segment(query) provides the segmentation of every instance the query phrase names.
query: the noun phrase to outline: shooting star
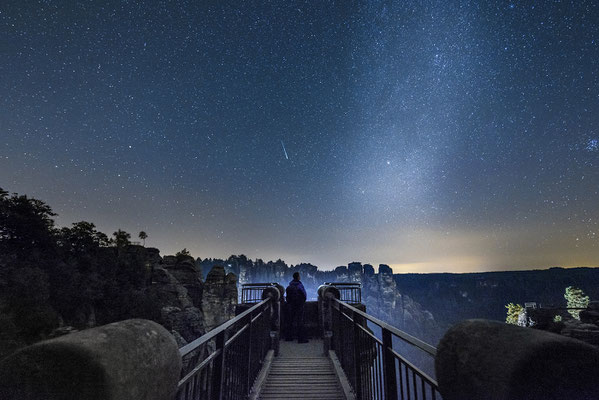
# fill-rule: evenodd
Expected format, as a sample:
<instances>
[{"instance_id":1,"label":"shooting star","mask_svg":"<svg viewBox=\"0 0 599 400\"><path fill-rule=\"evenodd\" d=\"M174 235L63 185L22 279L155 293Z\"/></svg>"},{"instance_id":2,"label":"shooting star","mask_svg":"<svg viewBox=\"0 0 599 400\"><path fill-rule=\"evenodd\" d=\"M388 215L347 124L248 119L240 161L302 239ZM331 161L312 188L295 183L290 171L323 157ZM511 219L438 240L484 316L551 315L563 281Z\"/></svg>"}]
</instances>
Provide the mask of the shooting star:
<instances>
[{"instance_id":1,"label":"shooting star","mask_svg":"<svg viewBox=\"0 0 599 400\"><path fill-rule=\"evenodd\" d=\"M281 140L282 147L286 158L288 160L289 158L284 145L283 141Z\"/></svg>"}]
</instances>

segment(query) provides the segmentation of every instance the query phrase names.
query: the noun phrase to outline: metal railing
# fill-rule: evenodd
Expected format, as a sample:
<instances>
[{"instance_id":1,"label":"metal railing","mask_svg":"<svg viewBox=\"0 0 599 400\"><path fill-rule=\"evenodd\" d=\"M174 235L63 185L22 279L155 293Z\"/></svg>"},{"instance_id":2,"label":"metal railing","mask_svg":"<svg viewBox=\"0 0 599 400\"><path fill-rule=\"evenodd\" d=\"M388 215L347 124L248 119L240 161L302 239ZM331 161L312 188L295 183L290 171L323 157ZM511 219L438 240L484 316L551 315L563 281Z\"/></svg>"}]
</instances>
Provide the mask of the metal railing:
<instances>
[{"instance_id":1,"label":"metal railing","mask_svg":"<svg viewBox=\"0 0 599 400\"><path fill-rule=\"evenodd\" d=\"M362 299L361 298L361 284L359 283L332 282L327 282L323 284L332 286L338 289L340 294L340 300L346 302L350 304L360 304Z\"/></svg>"},{"instance_id":2,"label":"metal railing","mask_svg":"<svg viewBox=\"0 0 599 400\"><path fill-rule=\"evenodd\" d=\"M277 283L246 283L248 284L242 284L240 304L246 304L257 303L262 301L262 296L263 290L269 287L273 287L277 286Z\"/></svg>"},{"instance_id":3,"label":"metal railing","mask_svg":"<svg viewBox=\"0 0 599 400\"><path fill-rule=\"evenodd\" d=\"M357 399L405 399L410 400L441 399L436 381L399 354L393 346L394 338L417 348L429 356L434 357L436 353L436 348L404 332L377 319L338 299L330 298L331 313L332 345L349 380L355 392ZM381 338L377 337L368 326L379 327L381 331Z\"/></svg>"},{"instance_id":4,"label":"metal railing","mask_svg":"<svg viewBox=\"0 0 599 400\"><path fill-rule=\"evenodd\" d=\"M268 297L241 314L221 325L180 349L183 362L182 377L178 384L176 400L215 399L221 400L236 399L246 399L259 372L266 354L270 348L270 338L272 314L272 298Z\"/></svg>"}]
</instances>

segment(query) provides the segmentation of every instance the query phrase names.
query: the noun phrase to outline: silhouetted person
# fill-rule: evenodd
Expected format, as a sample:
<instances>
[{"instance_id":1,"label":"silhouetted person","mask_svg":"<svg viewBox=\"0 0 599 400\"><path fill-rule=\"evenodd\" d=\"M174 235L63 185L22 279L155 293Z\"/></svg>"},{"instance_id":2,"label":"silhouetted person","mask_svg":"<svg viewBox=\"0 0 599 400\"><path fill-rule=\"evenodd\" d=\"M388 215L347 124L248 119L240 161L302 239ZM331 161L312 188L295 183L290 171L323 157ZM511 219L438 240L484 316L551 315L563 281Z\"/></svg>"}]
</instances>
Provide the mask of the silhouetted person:
<instances>
[{"instance_id":1,"label":"silhouetted person","mask_svg":"<svg viewBox=\"0 0 599 400\"><path fill-rule=\"evenodd\" d=\"M304 307L307 297L305 289L300 280L300 274L296 271L293 275L293 280L291 281L286 289L287 315L286 314L287 327L286 340L293 340L296 336L299 343L307 343L308 341L305 336L304 321Z\"/></svg>"}]
</instances>

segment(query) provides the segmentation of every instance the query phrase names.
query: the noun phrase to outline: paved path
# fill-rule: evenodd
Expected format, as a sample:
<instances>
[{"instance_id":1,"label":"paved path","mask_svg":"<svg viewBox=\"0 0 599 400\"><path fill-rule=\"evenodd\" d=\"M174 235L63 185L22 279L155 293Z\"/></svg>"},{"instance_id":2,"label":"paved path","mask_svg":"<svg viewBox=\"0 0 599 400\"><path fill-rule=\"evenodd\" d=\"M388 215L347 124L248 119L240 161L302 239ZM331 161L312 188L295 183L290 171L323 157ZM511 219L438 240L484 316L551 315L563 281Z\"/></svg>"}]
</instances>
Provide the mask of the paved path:
<instances>
[{"instance_id":1,"label":"paved path","mask_svg":"<svg viewBox=\"0 0 599 400\"><path fill-rule=\"evenodd\" d=\"M312 340L305 344L299 344L295 342L287 342L281 341L279 356L274 358L269 374L260 393L260 399L328 399L345 399L337 378L331 360L323 355L323 345L322 340Z\"/></svg>"}]
</instances>

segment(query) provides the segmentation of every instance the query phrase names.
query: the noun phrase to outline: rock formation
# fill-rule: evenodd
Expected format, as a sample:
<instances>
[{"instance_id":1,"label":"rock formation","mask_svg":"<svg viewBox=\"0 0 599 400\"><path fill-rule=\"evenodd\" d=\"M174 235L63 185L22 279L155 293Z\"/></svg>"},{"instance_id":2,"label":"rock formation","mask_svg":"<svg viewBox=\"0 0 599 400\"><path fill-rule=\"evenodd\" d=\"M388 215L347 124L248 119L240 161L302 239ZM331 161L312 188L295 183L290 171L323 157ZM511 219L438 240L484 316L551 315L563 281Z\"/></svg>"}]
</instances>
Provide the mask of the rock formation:
<instances>
[{"instance_id":1,"label":"rock formation","mask_svg":"<svg viewBox=\"0 0 599 400\"><path fill-rule=\"evenodd\" d=\"M153 266L152 284L148 290L149 294L153 296L156 300L155 308L159 310L159 322L171 332L175 332L187 342L191 341L200 336L206 332L204 321L205 317L202 311L199 307L201 299L196 304L185 286L175 278L171 271L177 271L181 277L187 276L180 272L186 270L186 265L179 267L170 257L165 257L162 262Z\"/></svg>"},{"instance_id":2,"label":"rock formation","mask_svg":"<svg viewBox=\"0 0 599 400\"><path fill-rule=\"evenodd\" d=\"M234 307L237 302L236 278L234 274L226 274L223 266L214 266L207 277L206 282L202 282L202 273L198 262L188 256L166 256L161 259L157 259L152 267L152 283L148 291L156 300L155 306L159 311L159 322L173 333L180 346L194 340L216 326L226 321L234 316Z\"/></svg>"},{"instance_id":3,"label":"rock formation","mask_svg":"<svg viewBox=\"0 0 599 400\"><path fill-rule=\"evenodd\" d=\"M177 281L185 288L195 307L201 307L203 287L201 270L197 268L195 261L191 256L181 256L177 257L173 256L165 256L163 259L164 266Z\"/></svg>"},{"instance_id":4,"label":"rock formation","mask_svg":"<svg viewBox=\"0 0 599 400\"><path fill-rule=\"evenodd\" d=\"M205 318L205 325L208 331L235 316L235 304L237 304L237 277L232 273L226 274L224 266L214 266L207 275L202 298L202 308Z\"/></svg>"},{"instance_id":5,"label":"rock formation","mask_svg":"<svg viewBox=\"0 0 599 400\"><path fill-rule=\"evenodd\" d=\"M294 272L299 272L308 294L308 300L316 300L317 288L325 282L353 282L362 284L362 300L370 314L407 332L433 344L439 339L442 333L432 314L410 297L400 292L395 281L392 269L387 265L381 264L377 275L372 265L353 262L346 266L340 266L332 271L319 271L316 266L304 263L288 267L281 261L264 263L260 260L253 262L251 260L235 258L230 267L232 271L238 268L240 278L238 284L262 282L277 282L286 287Z\"/></svg>"},{"instance_id":6,"label":"rock formation","mask_svg":"<svg viewBox=\"0 0 599 400\"><path fill-rule=\"evenodd\" d=\"M368 274L363 274L363 302L367 307L368 312L374 316L428 342L435 344L441 333L432 314L421 305L406 295L401 293L397 287L392 270L388 265L380 264L378 274L371 273L369 268Z\"/></svg>"}]
</instances>

